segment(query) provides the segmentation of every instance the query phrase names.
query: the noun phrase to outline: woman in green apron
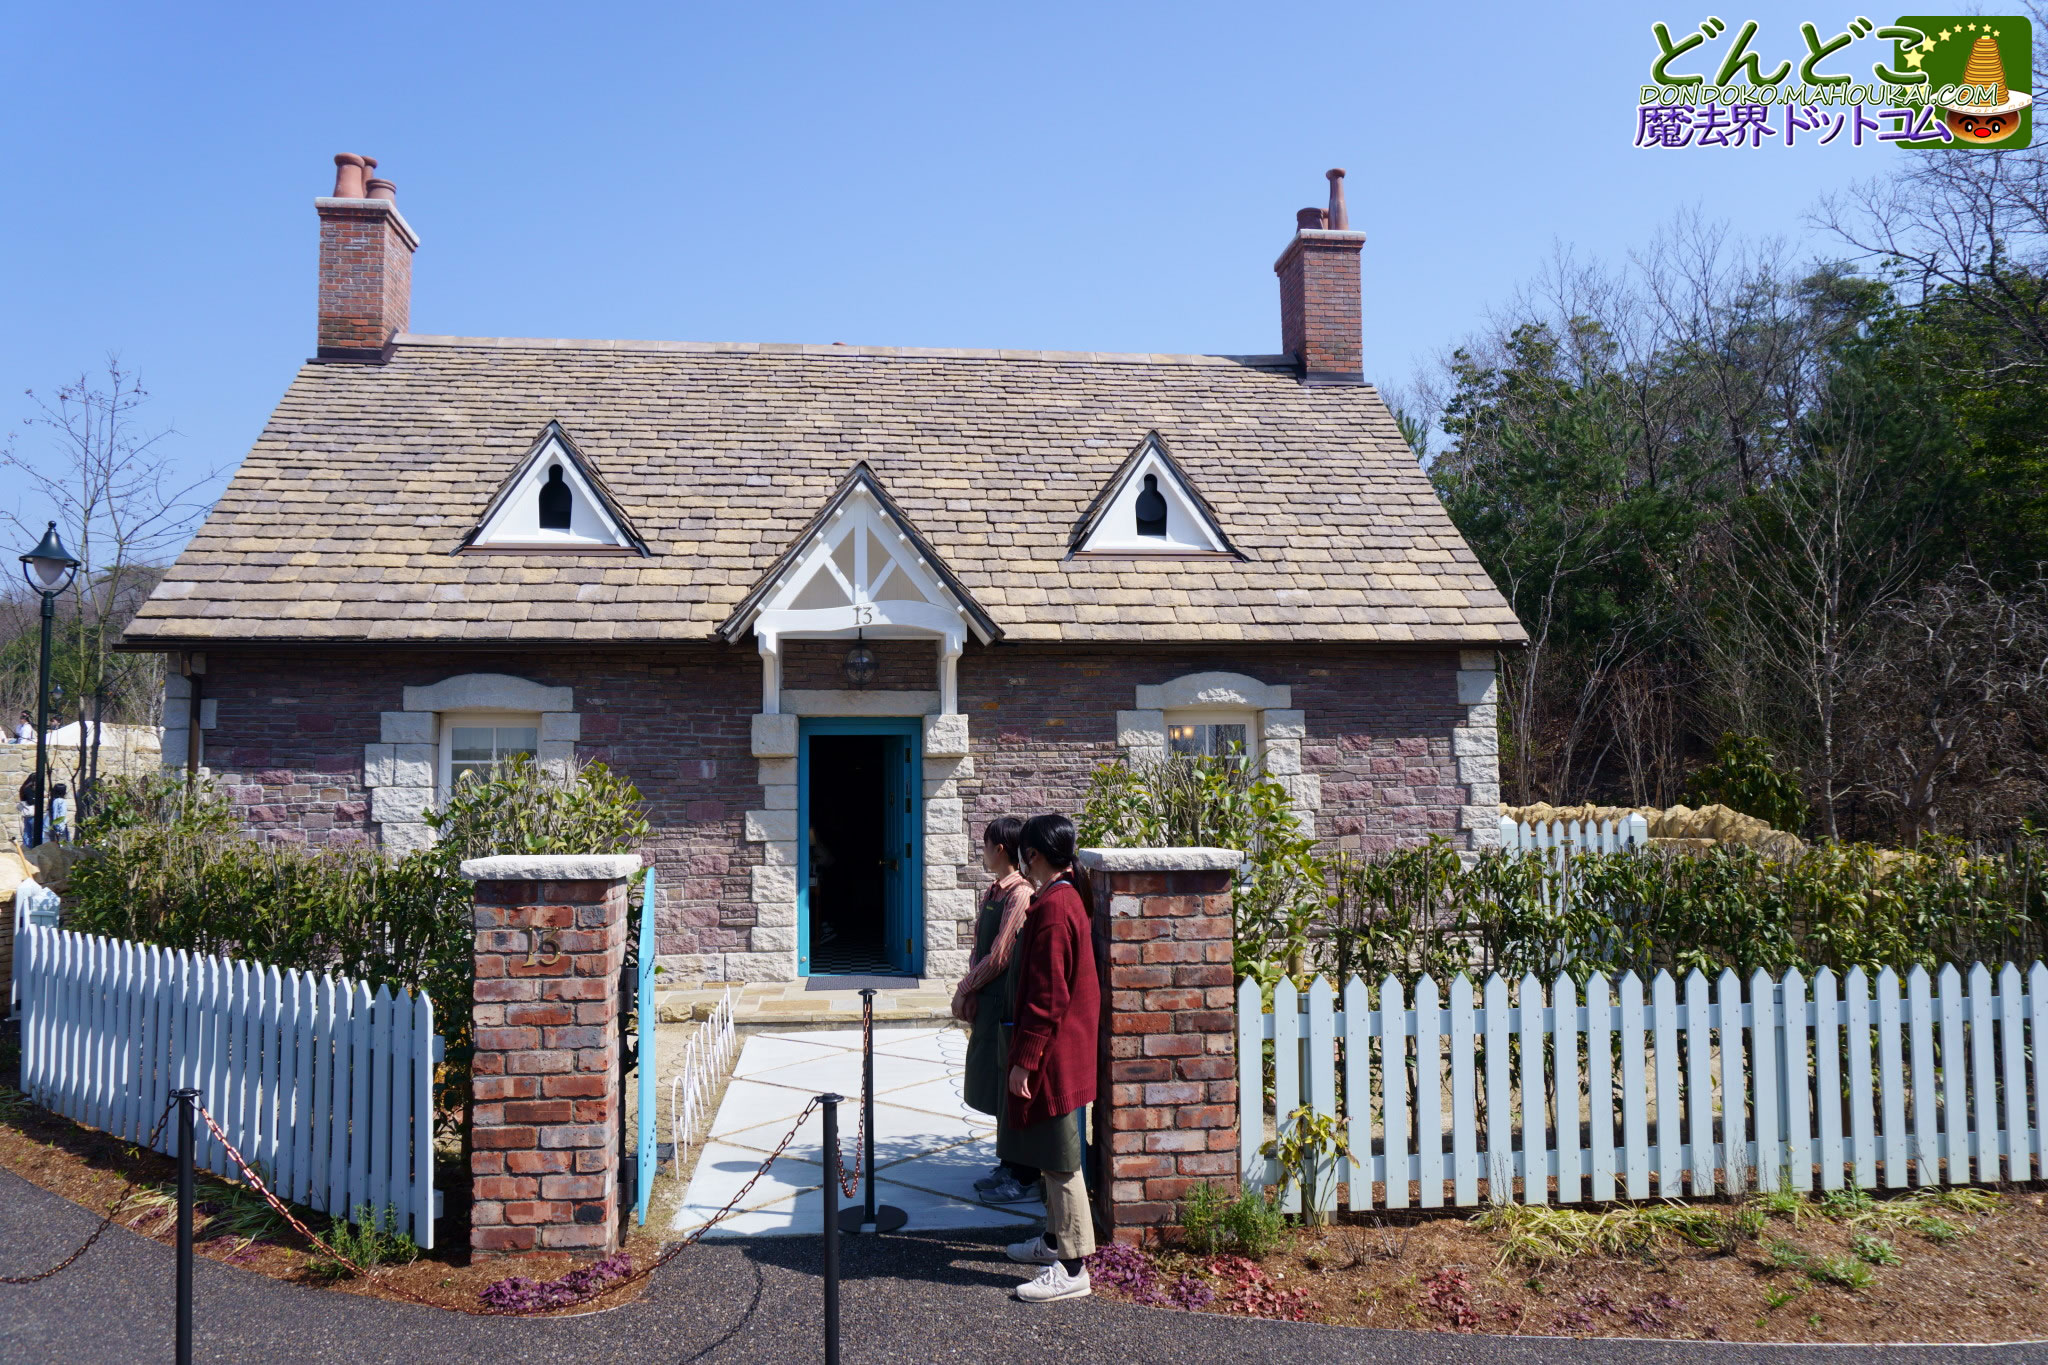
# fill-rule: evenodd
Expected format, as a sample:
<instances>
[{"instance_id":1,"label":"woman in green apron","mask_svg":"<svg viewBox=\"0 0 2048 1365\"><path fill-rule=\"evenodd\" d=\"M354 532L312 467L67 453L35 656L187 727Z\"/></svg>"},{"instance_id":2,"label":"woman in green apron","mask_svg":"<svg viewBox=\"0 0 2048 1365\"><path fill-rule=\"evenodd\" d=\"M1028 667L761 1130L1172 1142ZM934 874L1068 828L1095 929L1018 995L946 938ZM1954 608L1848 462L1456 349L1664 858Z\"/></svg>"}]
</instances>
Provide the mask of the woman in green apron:
<instances>
[{"instance_id":1,"label":"woman in green apron","mask_svg":"<svg viewBox=\"0 0 2048 1365\"><path fill-rule=\"evenodd\" d=\"M982 860L994 881L984 894L977 918L974 950L969 969L956 991L952 1005L953 1016L971 1026L963 1083L963 1096L968 1106L997 1118L999 1136L1007 1125L1005 1078L1008 1067L1006 1029L1017 985L1014 949L1033 890L1016 867L1017 841L1024 823L1014 816L991 821L984 830ZM1018 1203L1032 1198L1039 1171L1004 1161L975 1183L985 1202Z\"/></svg>"}]
</instances>

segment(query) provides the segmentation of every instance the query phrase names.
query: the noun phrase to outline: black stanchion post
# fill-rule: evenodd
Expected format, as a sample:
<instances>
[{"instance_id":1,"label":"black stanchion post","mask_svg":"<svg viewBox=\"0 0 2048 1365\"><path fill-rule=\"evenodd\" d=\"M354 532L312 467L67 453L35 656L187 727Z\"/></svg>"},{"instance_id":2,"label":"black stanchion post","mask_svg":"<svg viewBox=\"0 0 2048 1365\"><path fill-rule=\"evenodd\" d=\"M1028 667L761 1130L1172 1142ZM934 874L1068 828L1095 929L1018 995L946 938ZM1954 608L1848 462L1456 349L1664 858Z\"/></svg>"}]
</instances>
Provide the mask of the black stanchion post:
<instances>
[{"instance_id":1,"label":"black stanchion post","mask_svg":"<svg viewBox=\"0 0 2048 1365\"><path fill-rule=\"evenodd\" d=\"M178 1153L178 1174L176 1246L176 1335L175 1359L178 1365L191 1365L193 1357L193 1253L195 1110L198 1090L186 1088L173 1091L177 1103Z\"/></svg>"},{"instance_id":2,"label":"black stanchion post","mask_svg":"<svg viewBox=\"0 0 2048 1365\"><path fill-rule=\"evenodd\" d=\"M824 1180L823 1184L824 1346L825 1365L839 1365L839 1245L840 1223L838 1204L841 1174L838 1138L838 1105L843 1097L832 1092L818 1096L823 1112Z\"/></svg>"},{"instance_id":3,"label":"black stanchion post","mask_svg":"<svg viewBox=\"0 0 2048 1365\"><path fill-rule=\"evenodd\" d=\"M872 1038L872 1017L875 988L870 987L859 990L863 1000L863 1058L862 1123L864 1134L864 1195L862 1209L849 1209L840 1215L842 1230L852 1232L893 1232L905 1226L908 1216L902 1209L876 1203L875 1172L874 1062Z\"/></svg>"}]
</instances>

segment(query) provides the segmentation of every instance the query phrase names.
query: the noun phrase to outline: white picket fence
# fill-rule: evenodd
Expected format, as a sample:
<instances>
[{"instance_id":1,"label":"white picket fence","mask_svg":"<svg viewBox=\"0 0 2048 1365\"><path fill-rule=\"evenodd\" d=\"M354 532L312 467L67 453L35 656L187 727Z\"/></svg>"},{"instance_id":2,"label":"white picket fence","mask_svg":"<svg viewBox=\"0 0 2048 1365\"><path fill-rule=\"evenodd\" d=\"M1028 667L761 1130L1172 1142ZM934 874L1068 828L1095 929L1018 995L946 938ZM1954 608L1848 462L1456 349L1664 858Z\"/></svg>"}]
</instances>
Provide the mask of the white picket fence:
<instances>
[{"instance_id":1,"label":"white picket fence","mask_svg":"<svg viewBox=\"0 0 2048 1365\"><path fill-rule=\"evenodd\" d=\"M704 1024L685 1044L682 1064L670 1084L670 1118L672 1157L677 1171L681 1171L691 1137L709 1113L708 1107L720 1080L732 1064L738 1048L733 994L728 988Z\"/></svg>"},{"instance_id":2,"label":"white picket fence","mask_svg":"<svg viewBox=\"0 0 2048 1365\"><path fill-rule=\"evenodd\" d=\"M1737 977L1660 974L1647 987L1636 975L1589 977L1582 992L1569 977L1521 982L1453 980L1446 1007L1435 980L1421 979L1410 1002L1392 977L1372 992L1355 976L1341 991L1319 978L1304 995L1282 980L1266 1013L1256 981L1238 988L1241 1166L1251 1184L1278 1184L1277 1164L1259 1153L1269 1121L1284 1124L1299 1106L1342 1117L1356 1161L1343 1160L1317 1201L1345 1182L1349 1208L1471 1206L1496 1195L1533 1203L1711 1194L1717 1190L1877 1188L2047 1178L2048 966L1978 965L1967 970L1835 974ZM1264 1086L1261 1045L1273 1042L1274 1086Z\"/></svg>"},{"instance_id":3,"label":"white picket fence","mask_svg":"<svg viewBox=\"0 0 2048 1365\"><path fill-rule=\"evenodd\" d=\"M1647 819L1639 813L1632 813L1623 819L1603 821L1557 821L1545 823L1522 823L1503 817L1499 821L1500 846L1507 851L1528 851L1548 853L1554 863L1561 864L1571 851L1609 853L1647 846L1649 841Z\"/></svg>"},{"instance_id":4,"label":"white picket fence","mask_svg":"<svg viewBox=\"0 0 2048 1365\"><path fill-rule=\"evenodd\" d=\"M22 1087L37 1104L136 1144L147 1141L174 1089L194 1087L228 1139L281 1198L340 1216L366 1205L382 1217L387 1208L422 1247L432 1247L437 1201L433 1185L433 1073L441 1052L427 996L360 982L35 926L16 937L17 969L22 985ZM201 1120L194 1156L200 1167L235 1179L241 1174ZM166 1124L155 1149L175 1155L174 1128Z\"/></svg>"}]
</instances>

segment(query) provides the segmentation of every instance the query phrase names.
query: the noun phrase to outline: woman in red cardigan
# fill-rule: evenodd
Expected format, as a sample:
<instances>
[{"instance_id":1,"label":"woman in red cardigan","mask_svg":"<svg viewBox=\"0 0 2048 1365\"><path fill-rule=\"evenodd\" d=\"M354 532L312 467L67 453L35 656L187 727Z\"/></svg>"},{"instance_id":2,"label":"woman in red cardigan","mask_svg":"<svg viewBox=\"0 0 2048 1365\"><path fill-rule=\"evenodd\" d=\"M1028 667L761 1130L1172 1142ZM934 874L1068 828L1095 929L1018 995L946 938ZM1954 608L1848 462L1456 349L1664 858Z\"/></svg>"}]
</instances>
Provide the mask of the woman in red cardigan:
<instances>
[{"instance_id":1,"label":"woman in red cardigan","mask_svg":"<svg viewBox=\"0 0 2048 1365\"><path fill-rule=\"evenodd\" d=\"M1087 1295L1092 1291L1084 1260L1096 1246L1083 1171L1085 1156L1074 1112L1095 1098L1100 1000L1091 922L1074 880L1076 826L1064 815L1044 814L1027 821L1019 840L1020 870L1036 889L1015 951L1019 974L1008 1055L1009 1130L999 1137L998 1156L1008 1163L1038 1167L1042 1174L1047 1212L1047 1230L1037 1238L1007 1247L1011 1259L1046 1269L1014 1292L1021 1301L1040 1302Z\"/></svg>"}]
</instances>

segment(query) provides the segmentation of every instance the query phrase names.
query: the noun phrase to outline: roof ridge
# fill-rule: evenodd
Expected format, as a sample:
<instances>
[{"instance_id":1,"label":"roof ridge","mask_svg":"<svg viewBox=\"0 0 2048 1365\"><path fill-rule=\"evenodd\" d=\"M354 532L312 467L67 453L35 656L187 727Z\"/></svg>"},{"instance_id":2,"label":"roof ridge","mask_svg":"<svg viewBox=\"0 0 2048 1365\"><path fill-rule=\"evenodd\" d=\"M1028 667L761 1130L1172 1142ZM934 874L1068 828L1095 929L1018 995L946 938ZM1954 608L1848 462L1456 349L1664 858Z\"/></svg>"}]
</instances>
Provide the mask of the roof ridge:
<instances>
[{"instance_id":1,"label":"roof ridge","mask_svg":"<svg viewBox=\"0 0 2048 1365\"><path fill-rule=\"evenodd\" d=\"M860 356L1080 363L1190 364L1235 366L1243 368L1294 368L1294 362L1287 355L1227 354L1126 353L1016 349L913 347L767 342L718 342L496 337L401 333L392 339L395 346L494 348L511 349L727 353L834 357Z\"/></svg>"}]
</instances>

